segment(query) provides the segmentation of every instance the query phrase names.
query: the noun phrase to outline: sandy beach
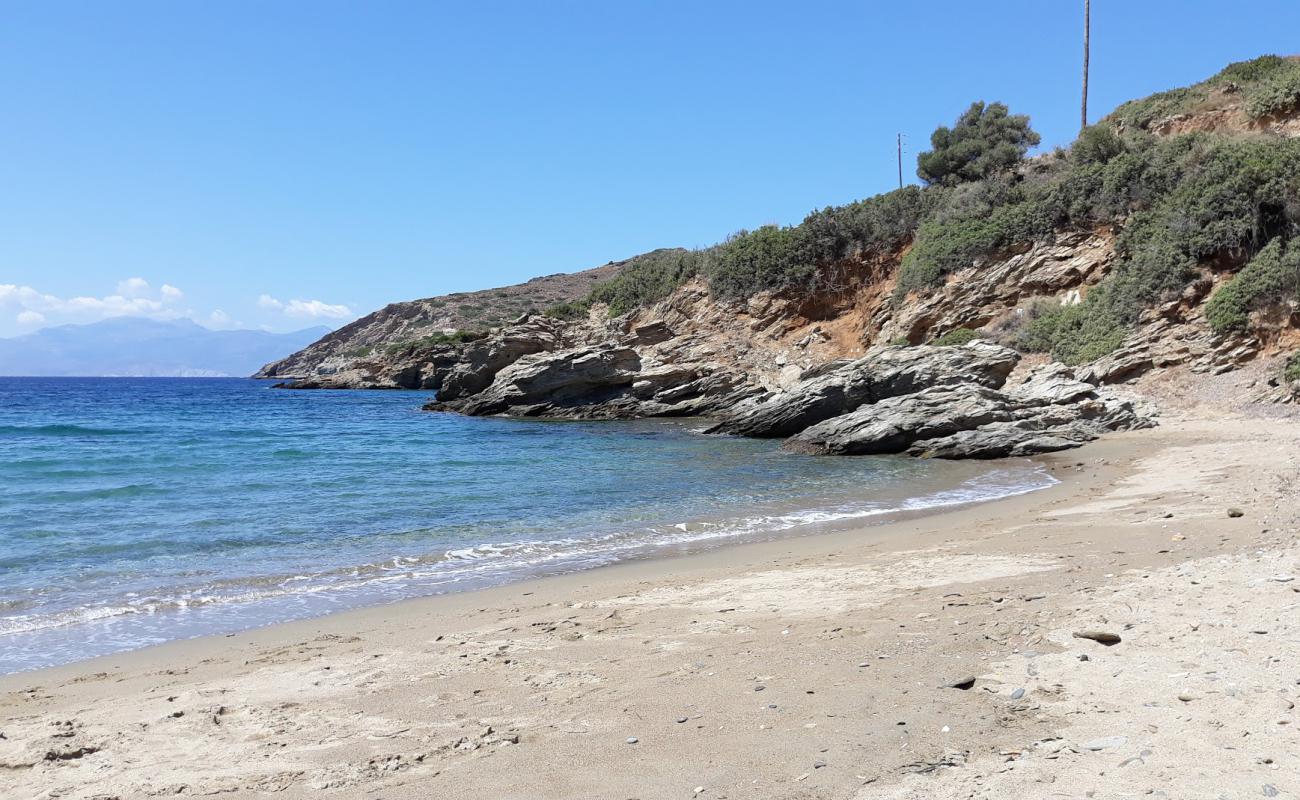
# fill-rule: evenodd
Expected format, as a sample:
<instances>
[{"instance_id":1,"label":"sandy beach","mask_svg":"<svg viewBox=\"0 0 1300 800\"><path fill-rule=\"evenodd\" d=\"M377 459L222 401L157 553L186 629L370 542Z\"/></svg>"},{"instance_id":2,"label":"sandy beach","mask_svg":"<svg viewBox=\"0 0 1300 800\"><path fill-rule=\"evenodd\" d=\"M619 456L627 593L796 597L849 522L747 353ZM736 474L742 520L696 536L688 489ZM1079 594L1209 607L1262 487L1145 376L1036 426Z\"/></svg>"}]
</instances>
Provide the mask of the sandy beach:
<instances>
[{"instance_id":1,"label":"sandy beach","mask_svg":"<svg viewBox=\"0 0 1300 800\"><path fill-rule=\"evenodd\" d=\"M363 610L227 636L181 642L1 679L0 797L10 798L132 798L157 796L435 798L1191 798L1300 796L1300 617L1300 546L1296 546L1300 426L1288 421L1187 408L1167 412L1159 428L1119 435L1047 460L1061 484L1033 494L856 531L759 543Z\"/></svg>"}]
</instances>

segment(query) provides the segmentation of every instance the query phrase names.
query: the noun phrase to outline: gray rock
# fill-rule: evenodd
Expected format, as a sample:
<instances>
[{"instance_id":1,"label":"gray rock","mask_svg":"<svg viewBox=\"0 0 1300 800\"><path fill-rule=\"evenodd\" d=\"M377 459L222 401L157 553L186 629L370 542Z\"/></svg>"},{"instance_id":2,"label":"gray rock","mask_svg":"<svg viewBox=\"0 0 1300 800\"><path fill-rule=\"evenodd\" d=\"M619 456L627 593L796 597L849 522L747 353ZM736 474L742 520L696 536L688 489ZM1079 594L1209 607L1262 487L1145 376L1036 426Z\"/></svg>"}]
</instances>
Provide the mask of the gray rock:
<instances>
[{"instance_id":1,"label":"gray rock","mask_svg":"<svg viewBox=\"0 0 1300 800\"><path fill-rule=\"evenodd\" d=\"M812 425L852 411L864 405L938 386L969 384L991 387L1001 386L1019 359L1018 354L1009 349L978 340L961 347L895 347L885 348L811 377L792 390L738 407L706 432L757 437L783 437L793 435Z\"/></svg>"},{"instance_id":2,"label":"gray rock","mask_svg":"<svg viewBox=\"0 0 1300 800\"><path fill-rule=\"evenodd\" d=\"M1018 700L1024 697L1025 693L1025 688L1017 688L1011 692L1010 697L1013 700Z\"/></svg>"},{"instance_id":3,"label":"gray rock","mask_svg":"<svg viewBox=\"0 0 1300 800\"><path fill-rule=\"evenodd\" d=\"M443 397L430 408L458 411L469 415L512 414L519 416L542 416L552 407L584 406L606 401L634 384L641 363L637 351L624 347L595 346L526 355L499 371L488 387L459 402L449 402Z\"/></svg>"},{"instance_id":4,"label":"gray rock","mask_svg":"<svg viewBox=\"0 0 1300 800\"><path fill-rule=\"evenodd\" d=\"M907 453L915 456L949 458L996 458L1053 452L1081 445L1108 431L1135 429L1153 424L1125 397L1073 379L1067 367L1049 365L1033 372L1023 384L1001 391L970 383L935 387L880 401L810 427L788 440L788 450L816 454L870 454Z\"/></svg>"}]
</instances>

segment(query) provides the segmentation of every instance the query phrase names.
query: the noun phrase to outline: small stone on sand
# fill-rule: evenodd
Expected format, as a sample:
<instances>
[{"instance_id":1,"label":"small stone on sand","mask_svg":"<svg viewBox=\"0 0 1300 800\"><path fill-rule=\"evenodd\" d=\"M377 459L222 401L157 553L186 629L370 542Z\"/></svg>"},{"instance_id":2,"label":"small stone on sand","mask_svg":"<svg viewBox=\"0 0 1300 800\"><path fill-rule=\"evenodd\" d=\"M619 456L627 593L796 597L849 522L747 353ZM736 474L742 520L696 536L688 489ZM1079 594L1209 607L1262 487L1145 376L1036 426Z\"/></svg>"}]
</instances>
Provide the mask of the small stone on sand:
<instances>
[{"instance_id":1,"label":"small stone on sand","mask_svg":"<svg viewBox=\"0 0 1300 800\"><path fill-rule=\"evenodd\" d=\"M1088 631L1080 631L1072 633L1074 638L1086 639L1095 641L1105 646L1112 646L1123 641L1119 635L1111 632L1090 630Z\"/></svg>"}]
</instances>

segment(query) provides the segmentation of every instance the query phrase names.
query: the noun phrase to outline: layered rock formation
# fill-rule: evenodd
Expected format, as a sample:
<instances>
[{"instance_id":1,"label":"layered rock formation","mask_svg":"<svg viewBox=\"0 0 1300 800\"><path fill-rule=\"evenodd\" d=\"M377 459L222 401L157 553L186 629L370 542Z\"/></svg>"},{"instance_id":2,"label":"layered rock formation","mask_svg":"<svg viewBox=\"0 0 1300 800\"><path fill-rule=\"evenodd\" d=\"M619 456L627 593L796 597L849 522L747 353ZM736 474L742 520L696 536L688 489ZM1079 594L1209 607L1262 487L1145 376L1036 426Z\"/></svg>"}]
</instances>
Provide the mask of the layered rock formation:
<instances>
[{"instance_id":1,"label":"layered rock formation","mask_svg":"<svg viewBox=\"0 0 1300 800\"><path fill-rule=\"evenodd\" d=\"M1050 452L1080 445L1108 431L1136 429L1152 424L1152 413L1121 394L1077 379L1073 371L1060 365L1042 366L1012 388L1002 389L1021 357L1012 349L977 340L963 346L890 346L875 348L860 358L828 362L804 371L789 387L766 388L734 363L710 359L699 349L663 347L676 339L662 326L632 330L622 341L568 346L547 327L558 324L526 319L473 346L475 353L442 378L443 394L427 409L475 415L599 419L680 416L717 416L707 433L790 438L786 447L799 452L834 455L901 453L944 458L989 458ZM512 363L493 369L507 342L520 342L522 330L536 334Z\"/></svg>"},{"instance_id":2,"label":"layered rock formation","mask_svg":"<svg viewBox=\"0 0 1300 800\"><path fill-rule=\"evenodd\" d=\"M1068 449L1096 439L1105 432L1149 427L1154 424L1152 411L1130 397L1077 380L1071 370L1060 365L1047 365L1032 373L1023 383L1003 391L971 382L931 386L914 393L886 399L809 427L789 440L786 448L803 453L847 455L908 453L917 456L948 458L990 458L1031 455Z\"/></svg>"}]
</instances>

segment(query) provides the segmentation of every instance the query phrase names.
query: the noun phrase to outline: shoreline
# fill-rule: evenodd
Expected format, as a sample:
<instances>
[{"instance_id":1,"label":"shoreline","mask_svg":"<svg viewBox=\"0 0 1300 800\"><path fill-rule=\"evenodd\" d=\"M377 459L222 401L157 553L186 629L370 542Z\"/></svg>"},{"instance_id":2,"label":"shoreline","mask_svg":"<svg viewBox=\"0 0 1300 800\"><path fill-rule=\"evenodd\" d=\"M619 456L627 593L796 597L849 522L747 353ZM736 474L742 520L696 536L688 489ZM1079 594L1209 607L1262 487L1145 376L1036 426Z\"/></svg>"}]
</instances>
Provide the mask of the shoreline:
<instances>
[{"instance_id":1,"label":"shoreline","mask_svg":"<svg viewBox=\"0 0 1300 800\"><path fill-rule=\"evenodd\" d=\"M209 625L209 631L82 657L0 673L0 678L64 666L73 666L178 642L222 637L286 624L310 622L343 613L517 585L541 579L577 575L622 564L683 558L733 547L805 537L864 533L905 521L971 508L1050 489L1060 479L1052 474L1050 456L979 461L980 475L919 494L882 500L892 507L863 511L845 511L848 507L876 502L873 495L838 500L830 505L804 505L792 499L783 507L768 507L757 519L744 514L695 523L719 528L719 533L701 529L661 542L646 540L624 545L623 551L592 549L585 554L590 558L602 557L609 560L582 564L583 553L567 554L560 566L496 564L483 562L492 572L464 583L450 582L442 590L391 599L375 592L368 600L345 599L323 594L325 609L237 627L228 623ZM291 602L295 597L316 597L309 592L189 609L169 608L157 613L117 614L101 618L92 617L57 626L7 633L15 638L53 636L59 631L79 632L87 641L120 634L113 625L145 621L162 627L169 618L183 628L189 614L230 611L256 618L266 605ZM1006 468L1024 473L1015 487L1003 487L1007 493L990 498L954 499L954 495L977 493L982 489L970 485L993 477ZM737 523L748 523L761 518L769 527L748 530L736 529ZM465 549L501 547L518 542L469 544ZM792 518L836 513L844 516L788 522ZM1037 476L1043 476L1051 483L1030 485ZM9 653L23 645L12 644ZM530 544L552 544L546 540ZM675 527L663 522L659 527Z\"/></svg>"},{"instance_id":2,"label":"shoreline","mask_svg":"<svg viewBox=\"0 0 1300 800\"><path fill-rule=\"evenodd\" d=\"M1300 627L1284 611L1298 602L1287 573L1300 573L1295 498L1300 427L1290 422L1189 414L1044 459L1062 482L1036 492L861 529L731 545L707 552L619 564L480 590L407 600L221 636L192 639L0 678L5 715L0 794L41 798L221 793L234 797L544 797L1034 798L1158 790L1180 798L1221 790L1300 792L1291 653L1300 652ZM1114 648L1073 638L1072 632L1096 628L1123 636ZM942 688L971 676L972 689Z\"/></svg>"},{"instance_id":3,"label":"shoreline","mask_svg":"<svg viewBox=\"0 0 1300 800\"><path fill-rule=\"evenodd\" d=\"M1098 477L1069 474L1080 450L1013 460L1033 462L1057 482L1043 487L1026 489L994 499L966 501L917 509L897 509L884 512L880 522L844 521L849 527L826 530L814 530L834 523L808 522L795 527L757 535L765 538L704 540L664 545L650 552L615 561L548 575L529 576L502 583L347 608L302 618L273 622L233 632L212 632L58 664L0 674L0 693L10 691L9 682L22 683L22 678L62 671L75 675L89 670L128 669L190 656L185 650L221 651L229 640L269 643L310 633L333 633L367 624L370 618L431 610L420 608L425 604L448 604L462 611L482 606L482 602L501 602L512 595L532 595L541 592L563 593L579 586L583 588L631 580L672 579L679 571L686 576L696 571L728 567L733 552L751 560L777 557L787 543L809 539L808 554L834 551L840 537L873 537L902 546L901 539L916 531L902 526L929 521L932 517L961 516L988 507L988 513L1000 517L1020 511L1002 508L1002 504L1044 495L1069 484ZM602 581L603 572L614 573ZM986 462L996 465L1008 459Z\"/></svg>"}]
</instances>

